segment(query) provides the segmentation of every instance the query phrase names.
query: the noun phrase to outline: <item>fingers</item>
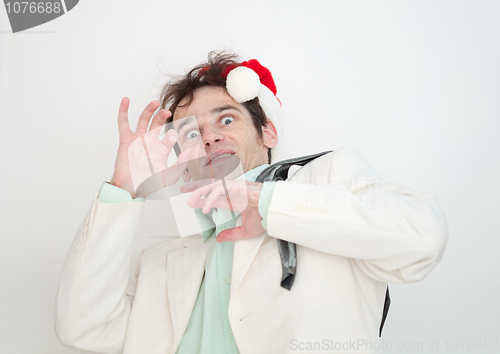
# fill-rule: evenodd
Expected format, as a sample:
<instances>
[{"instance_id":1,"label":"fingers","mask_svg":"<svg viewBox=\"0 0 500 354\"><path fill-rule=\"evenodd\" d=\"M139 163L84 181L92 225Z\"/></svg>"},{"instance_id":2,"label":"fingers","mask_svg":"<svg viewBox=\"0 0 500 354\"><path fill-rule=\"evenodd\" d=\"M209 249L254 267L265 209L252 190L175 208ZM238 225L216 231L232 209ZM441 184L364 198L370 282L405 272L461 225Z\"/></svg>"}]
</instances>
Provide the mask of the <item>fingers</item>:
<instances>
[{"instance_id":1,"label":"fingers","mask_svg":"<svg viewBox=\"0 0 500 354\"><path fill-rule=\"evenodd\" d=\"M199 209L205 214L209 212L212 208L224 209L228 210L234 213L235 211L230 206L228 202L228 198L224 195L220 196L215 196L211 195L212 197L210 201L208 197L206 198L201 198L191 202L190 208L194 208Z\"/></svg>"},{"instance_id":2,"label":"fingers","mask_svg":"<svg viewBox=\"0 0 500 354\"><path fill-rule=\"evenodd\" d=\"M166 120L172 115L170 111L166 110L160 110L153 118L151 125L149 129L150 130L152 130L164 124L165 124Z\"/></svg>"},{"instance_id":3,"label":"fingers","mask_svg":"<svg viewBox=\"0 0 500 354\"><path fill-rule=\"evenodd\" d=\"M218 187L211 191L211 192L207 197L203 199L204 203L204 205L202 208L202 212L205 214L209 212L214 206L214 204L218 198L219 199L223 194L224 196L224 191L222 188ZM223 202L224 201L230 196L227 196L223 198ZM219 205L215 207L222 207Z\"/></svg>"},{"instance_id":4,"label":"fingers","mask_svg":"<svg viewBox=\"0 0 500 354\"><path fill-rule=\"evenodd\" d=\"M128 116L129 100L126 96L121 101L119 109L118 120L118 125L119 133L121 134L130 129L128 120Z\"/></svg>"},{"instance_id":5,"label":"fingers","mask_svg":"<svg viewBox=\"0 0 500 354\"><path fill-rule=\"evenodd\" d=\"M171 150L177 141L178 139L178 132L173 129L169 129L161 141L163 145L164 144L171 152Z\"/></svg>"},{"instance_id":6,"label":"fingers","mask_svg":"<svg viewBox=\"0 0 500 354\"><path fill-rule=\"evenodd\" d=\"M230 210L232 212L240 212L246 208L247 204L245 196L241 196L241 189L237 187L234 191L230 191L232 185L225 186L219 182L216 182L204 187L196 189L188 201L188 205L193 208L201 208L204 214L208 213L213 208L221 208Z\"/></svg>"},{"instance_id":7,"label":"fingers","mask_svg":"<svg viewBox=\"0 0 500 354\"><path fill-rule=\"evenodd\" d=\"M220 194L217 194L217 187L213 184L212 184L205 186L196 188L187 203L190 207L197 207L198 203L201 198L209 193L212 195L220 196ZM209 211L204 211L202 212L206 213ZM202 204L206 205L206 202Z\"/></svg>"},{"instance_id":8,"label":"fingers","mask_svg":"<svg viewBox=\"0 0 500 354\"><path fill-rule=\"evenodd\" d=\"M169 129L162 139L161 142L167 149L168 154L166 155L168 156L170 155L174 146L177 141L178 137L178 133L173 129ZM180 163L179 158L178 157L178 163ZM181 161L184 162L186 161Z\"/></svg>"},{"instance_id":9,"label":"fingers","mask_svg":"<svg viewBox=\"0 0 500 354\"><path fill-rule=\"evenodd\" d=\"M239 212L245 209L248 204L246 181L241 180L225 182L221 180L213 183L208 182L211 180L205 180L193 182L185 186L181 187L181 192L186 193L193 190L193 193L187 202L190 207L195 208L202 208L202 212L205 213L209 212L212 207L219 207L233 211Z\"/></svg>"},{"instance_id":10,"label":"fingers","mask_svg":"<svg viewBox=\"0 0 500 354\"><path fill-rule=\"evenodd\" d=\"M136 132L145 133L147 129L152 116L156 110L159 106L159 102L155 100L148 104L143 112L139 118L136 129ZM126 96L122 100L119 108L118 121L119 132L123 133L130 130L128 119L128 112L130 100ZM166 110L160 110L154 117L151 125L150 130L154 129L164 124L167 119L172 115L170 111Z\"/></svg>"},{"instance_id":11,"label":"fingers","mask_svg":"<svg viewBox=\"0 0 500 354\"><path fill-rule=\"evenodd\" d=\"M208 180L201 180L203 181L198 181L190 183L190 188L187 188L193 191L193 193L188 201L188 206L194 207L197 201L210 193L217 196L223 195L224 190L223 189L220 181L212 183ZM193 190L193 186L196 186Z\"/></svg>"},{"instance_id":12,"label":"fingers","mask_svg":"<svg viewBox=\"0 0 500 354\"><path fill-rule=\"evenodd\" d=\"M178 157L178 161L174 163L174 165L181 164L182 164L189 161L189 159L192 148L188 148L182 152L181 153Z\"/></svg>"},{"instance_id":13,"label":"fingers","mask_svg":"<svg viewBox=\"0 0 500 354\"><path fill-rule=\"evenodd\" d=\"M148 126L152 116L156 110L159 106L159 102L156 100L148 104L140 116L137 125L136 132L142 133L146 133Z\"/></svg>"},{"instance_id":14,"label":"fingers","mask_svg":"<svg viewBox=\"0 0 500 354\"><path fill-rule=\"evenodd\" d=\"M243 226L233 228L224 230L219 233L216 238L216 241L220 243L221 242L234 241L244 239L249 237L245 234Z\"/></svg>"}]
</instances>

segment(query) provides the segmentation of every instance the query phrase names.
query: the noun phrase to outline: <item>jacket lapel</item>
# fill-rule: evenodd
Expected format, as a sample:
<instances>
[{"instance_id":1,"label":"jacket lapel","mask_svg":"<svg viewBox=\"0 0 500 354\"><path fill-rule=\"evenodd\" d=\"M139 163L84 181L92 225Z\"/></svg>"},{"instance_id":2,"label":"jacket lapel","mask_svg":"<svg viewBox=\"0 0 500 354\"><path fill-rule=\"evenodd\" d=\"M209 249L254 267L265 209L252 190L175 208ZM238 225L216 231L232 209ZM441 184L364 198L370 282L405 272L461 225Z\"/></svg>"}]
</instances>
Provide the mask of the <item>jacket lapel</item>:
<instances>
[{"instance_id":1,"label":"jacket lapel","mask_svg":"<svg viewBox=\"0 0 500 354\"><path fill-rule=\"evenodd\" d=\"M207 244L202 244L200 238L200 244L194 245L181 250L169 253L167 256L167 286L168 300L172 319L174 335L174 352L181 340L188 323L198 295L205 268L205 263L207 251Z\"/></svg>"},{"instance_id":2,"label":"jacket lapel","mask_svg":"<svg viewBox=\"0 0 500 354\"><path fill-rule=\"evenodd\" d=\"M230 298L232 298L237 289L256 255L263 241L267 234L268 233L264 232L256 237L250 239L240 240L235 242L234 249L233 263L232 276L231 288L230 293Z\"/></svg>"}]
</instances>

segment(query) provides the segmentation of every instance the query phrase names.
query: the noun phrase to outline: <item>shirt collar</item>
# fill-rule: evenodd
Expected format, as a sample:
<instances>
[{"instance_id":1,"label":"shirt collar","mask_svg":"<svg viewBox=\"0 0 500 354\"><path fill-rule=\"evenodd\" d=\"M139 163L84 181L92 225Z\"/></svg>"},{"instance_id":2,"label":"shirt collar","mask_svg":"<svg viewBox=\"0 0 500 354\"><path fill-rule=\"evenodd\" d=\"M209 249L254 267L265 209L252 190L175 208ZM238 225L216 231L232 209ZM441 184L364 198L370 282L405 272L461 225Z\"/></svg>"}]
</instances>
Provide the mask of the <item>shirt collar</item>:
<instances>
[{"instance_id":1,"label":"shirt collar","mask_svg":"<svg viewBox=\"0 0 500 354\"><path fill-rule=\"evenodd\" d=\"M237 178L238 179L244 179L247 181L251 182L255 182L255 181L261 172L266 168L270 166L269 164L263 164L253 169L248 171L242 175Z\"/></svg>"}]
</instances>

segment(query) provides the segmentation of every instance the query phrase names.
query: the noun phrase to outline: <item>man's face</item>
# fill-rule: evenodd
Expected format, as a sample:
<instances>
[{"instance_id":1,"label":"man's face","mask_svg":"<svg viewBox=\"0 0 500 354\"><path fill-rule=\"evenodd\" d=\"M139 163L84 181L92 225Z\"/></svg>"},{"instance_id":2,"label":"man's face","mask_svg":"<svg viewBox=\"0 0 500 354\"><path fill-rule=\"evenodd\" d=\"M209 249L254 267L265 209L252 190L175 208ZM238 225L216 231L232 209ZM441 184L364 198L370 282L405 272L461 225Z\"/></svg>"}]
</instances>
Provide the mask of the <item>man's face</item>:
<instances>
[{"instance_id":1,"label":"man's face","mask_svg":"<svg viewBox=\"0 0 500 354\"><path fill-rule=\"evenodd\" d=\"M263 139L258 136L250 114L246 108L233 100L223 87L208 86L197 89L194 93L193 101L189 106L179 107L175 110L173 119L175 128L179 135L178 143L182 150L191 147L190 160L188 169L191 179L197 180L216 177L221 178L219 171L225 170L231 172L241 161L241 165L228 179L233 178L258 166L267 163L267 149L275 146L277 142L276 132L273 125L269 122L267 127L262 127ZM180 104L184 103L183 99Z\"/></svg>"}]
</instances>

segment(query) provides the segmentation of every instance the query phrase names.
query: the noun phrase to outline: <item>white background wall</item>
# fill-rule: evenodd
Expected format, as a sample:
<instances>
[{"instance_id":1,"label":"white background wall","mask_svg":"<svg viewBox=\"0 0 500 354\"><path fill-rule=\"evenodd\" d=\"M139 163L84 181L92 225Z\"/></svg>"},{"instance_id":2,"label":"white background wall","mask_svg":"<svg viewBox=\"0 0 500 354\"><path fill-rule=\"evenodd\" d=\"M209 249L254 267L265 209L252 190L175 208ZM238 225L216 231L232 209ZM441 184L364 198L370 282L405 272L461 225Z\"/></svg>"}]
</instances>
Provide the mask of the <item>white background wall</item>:
<instances>
[{"instance_id":1,"label":"white background wall","mask_svg":"<svg viewBox=\"0 0 500 354\"><path fill-rule=\"evenodd\" d=\"M383 178L437 195L449 221L450 235L447 250L440 265L421 284L391 285L393 302L384 332L384 343L408 343L406 353L428 352L410 349L413 342L423 343L424 348L438 340L440 353L455 340L500 340L499 270L500 190L499 145L500 121L500 1L165 1L83 0L65 16L22 33L11 34L5 11L0 8L0 90L1 232L0 353L71 353L56 340L53 328L53 307L61 266L75 232L101 182L111 178L117 144L116 115L121 97L130 96L133 121L149 101L156 98L167 73L180 73L206 59L207 51L232 47L246 59L257 58L274 72L287 123L283 158L348 146L360 151ZM474 346L461 352L481 352Z\"/></svg>"}]
</instances>

